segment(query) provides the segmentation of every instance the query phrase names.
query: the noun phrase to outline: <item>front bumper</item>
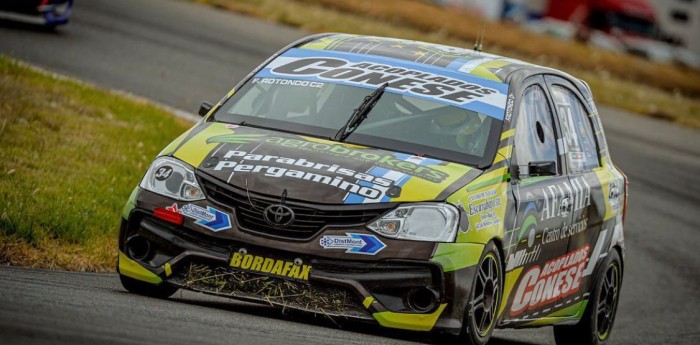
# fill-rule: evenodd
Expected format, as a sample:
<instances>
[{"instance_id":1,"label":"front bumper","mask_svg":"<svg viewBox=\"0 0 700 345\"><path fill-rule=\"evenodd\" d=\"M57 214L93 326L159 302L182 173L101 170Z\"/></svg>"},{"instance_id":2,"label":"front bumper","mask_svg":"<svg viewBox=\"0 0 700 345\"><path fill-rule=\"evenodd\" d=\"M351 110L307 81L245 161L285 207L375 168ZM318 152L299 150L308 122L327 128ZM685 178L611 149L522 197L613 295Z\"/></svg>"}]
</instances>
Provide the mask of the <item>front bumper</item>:
<instances>
[{"instance_id":1,"label":"front bumper","mask_svg":"<svg viewBox=\"0 0 700 345\"><path fill-rule=\"evenodd\" d=\"M386 327L420 331L438 330L449 333L458 333L461 329L464 306L474 272L472 267L446 272L442 264L434 261L403 258L384 258L373 261L330 258L298 251L292 251L247 243L243 241L210 236L181 225L175 225L154 217L149 208L135 207L125 214L122 222L119 243L120 252L118 269L121 274L155 284L166 283L186 289L252 302L256 302L328 316L376 322Z\"/></svg>"}]
</instances>

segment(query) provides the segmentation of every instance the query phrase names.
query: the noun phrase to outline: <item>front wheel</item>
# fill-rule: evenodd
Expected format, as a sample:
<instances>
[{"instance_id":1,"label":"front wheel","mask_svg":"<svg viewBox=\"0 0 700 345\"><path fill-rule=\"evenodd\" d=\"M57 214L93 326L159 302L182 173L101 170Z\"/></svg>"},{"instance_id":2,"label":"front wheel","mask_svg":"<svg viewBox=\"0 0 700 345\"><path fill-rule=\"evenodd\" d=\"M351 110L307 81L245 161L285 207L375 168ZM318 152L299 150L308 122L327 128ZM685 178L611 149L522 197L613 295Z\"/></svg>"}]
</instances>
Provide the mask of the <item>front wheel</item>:
<instances>
[{"instance_id":1,"label":"front wheel","mask_svg":"<svg viewBox=\"0 0 700 345\"><path fill-rule=\"evenodd\" d=\"M473 345L483 345L487 343L495 327L496 319L502 292L502 287L503 277L500 255L496 247L493 243L489 243L486 247L481 259L478 265L475 277L473 282L469 300L466 308L463 332L463 336L467 343Z\"/></svg>"},{"instance_id":2,"label":"front wheel","mask_svg":"<svg viewBox=\"0 0 700 345\"><path fill-rule=\"evenodd\" d=\"M612 250L606 267L596 279L596 284L592 290L586 309L582 318L578 324L573 326L554 326L554 333L556 345L603 345L607 343L611 333L618 303L622 278L621 261L619 255L616 250Z\"/></svg>"}]
</instances>

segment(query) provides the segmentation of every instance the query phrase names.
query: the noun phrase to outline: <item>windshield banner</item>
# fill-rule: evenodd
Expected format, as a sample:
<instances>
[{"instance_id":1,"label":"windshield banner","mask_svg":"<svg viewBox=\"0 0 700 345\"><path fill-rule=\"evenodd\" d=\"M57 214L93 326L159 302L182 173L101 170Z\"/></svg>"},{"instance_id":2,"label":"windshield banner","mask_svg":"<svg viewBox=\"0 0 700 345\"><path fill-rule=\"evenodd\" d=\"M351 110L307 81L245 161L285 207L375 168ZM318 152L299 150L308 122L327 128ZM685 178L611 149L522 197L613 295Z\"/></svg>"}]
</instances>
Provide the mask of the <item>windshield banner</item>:
<instances>
[{"instance_id":1,"label":"windshield banner","mask_svg":"<svg viewBox=\"0 0 700 345\"><path fill-rule=\"evenodd\" d=\"M287 51L278 57L256 74L254 82L262 82L261 78L288 79L307 81L309 87L320 87L325 83L330 83L375 89L388 82L387 92L420 98L454 106L480 113L499 120L503 120L507 99L508 85L503 83L440 67L383 57L340 52L299 49L294 48Z\"/></svg>"}]
</instances>

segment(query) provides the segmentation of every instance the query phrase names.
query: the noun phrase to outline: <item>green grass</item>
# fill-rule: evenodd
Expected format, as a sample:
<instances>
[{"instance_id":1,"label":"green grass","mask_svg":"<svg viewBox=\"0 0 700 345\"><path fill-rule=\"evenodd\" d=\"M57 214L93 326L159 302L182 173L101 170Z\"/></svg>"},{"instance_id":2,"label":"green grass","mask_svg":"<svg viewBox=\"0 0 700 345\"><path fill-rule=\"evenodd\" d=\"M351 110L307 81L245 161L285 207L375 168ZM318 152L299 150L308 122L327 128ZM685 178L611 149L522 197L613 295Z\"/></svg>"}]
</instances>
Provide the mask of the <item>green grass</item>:
<instances>
[{"instance_id":1,"label":"green grass","mask_svg":"<svg viewBox=\"0 0 700 345\"><path fill-rule=\"evenodd\" d=\"M116 240L120 219L121 209L150 162L163 147L186 129L188 124L178 120L159 108L83 84L67 80L61 80L17 63L5 57L0 57L0 262L38 267L48 267L89 270L113 269L116 256Z\"/></svg>"}]
</instances>

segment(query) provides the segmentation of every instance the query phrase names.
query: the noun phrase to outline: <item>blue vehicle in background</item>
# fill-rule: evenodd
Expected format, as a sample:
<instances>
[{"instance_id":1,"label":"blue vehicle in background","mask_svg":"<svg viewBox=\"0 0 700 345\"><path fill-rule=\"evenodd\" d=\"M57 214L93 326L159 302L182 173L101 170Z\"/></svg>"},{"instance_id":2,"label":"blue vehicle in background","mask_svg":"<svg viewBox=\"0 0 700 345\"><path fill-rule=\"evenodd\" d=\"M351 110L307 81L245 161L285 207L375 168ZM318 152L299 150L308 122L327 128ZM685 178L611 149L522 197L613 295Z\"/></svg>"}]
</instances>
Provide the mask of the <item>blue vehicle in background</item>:
<instances>
[{"instance_id":1,"label":"blue vehicle in background","mask_svg":"<svg viewBox=\"0 0 700 345\"><path fill-rule=\"evenodd\" d=\"M73 7L73 0L2 0L0 3L0 19L8 20L40 25L51 28L68 23Z\"/></svg>"}]
</instances>

